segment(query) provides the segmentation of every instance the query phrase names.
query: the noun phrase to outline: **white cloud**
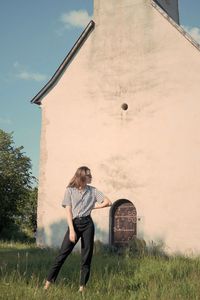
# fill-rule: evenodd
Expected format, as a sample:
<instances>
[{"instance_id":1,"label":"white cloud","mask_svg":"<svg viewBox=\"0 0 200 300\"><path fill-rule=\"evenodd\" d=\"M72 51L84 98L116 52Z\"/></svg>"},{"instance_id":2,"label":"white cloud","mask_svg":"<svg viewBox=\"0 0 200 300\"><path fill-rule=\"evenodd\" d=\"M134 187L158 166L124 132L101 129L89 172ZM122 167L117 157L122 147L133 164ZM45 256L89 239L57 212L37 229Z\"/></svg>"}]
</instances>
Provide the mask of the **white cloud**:
<instances>
[{"instance_id":1,"label":"white cloud","mask_svg":"<svg viewBox=\"0 0 200 300\"><path fill-rule=\"evenodd\" d=\"M9 118L0 117L0 123L3 124L9 125L13 123L12 122Z\"/></svg>"},{"instance_id":2,"label":"white cloud","mask_svg":"<svg viewBox=\"0 0 200 300\"><path fill-rule=\"evenodd\" d=\"M17 73L14 75L18 78L24 80L31 80L39 82L42 81L46 80L49 78L45 75L37 72L32 72L25 70L28 68L26 68L17 61L13 63L14 68L15 68Z\"/></svg>"},{"instance_id":3,"label":"white cloud","mask_svg":"<svg viewBox=\"0 0 200 300\"><path fill-rule=\"evenodd\" d=\"M31 80L36 81L38 82L43 81L47 79L47 76L43 74L30 72L23 70L25 71L20 71L17 75L16 74L17 78L24 80Z\"/></svg>"},{"instance_id":4,"label":"white cloud","mask_svg":"<svg viewBox=\"0 0 200 300\"><path fill-rule=\"evenodd\" d=\"M200 28L196 27L181 26L184 28L185 32L186 31L200 44Z\"/></svg>"},{"instance_id":5,"label":"white cloud","mask_svg":"<svg viewBox=\"0 0 200 300\"><path fill-rule=\"evenodd\" d=\"M60 18L60 20L65 26L65 28L69 28L74 27L82 28L86 26L92 18L92 16L90 16L86 10L74 10L67 13L62 14Z\"/></svg>"}]
</instances>

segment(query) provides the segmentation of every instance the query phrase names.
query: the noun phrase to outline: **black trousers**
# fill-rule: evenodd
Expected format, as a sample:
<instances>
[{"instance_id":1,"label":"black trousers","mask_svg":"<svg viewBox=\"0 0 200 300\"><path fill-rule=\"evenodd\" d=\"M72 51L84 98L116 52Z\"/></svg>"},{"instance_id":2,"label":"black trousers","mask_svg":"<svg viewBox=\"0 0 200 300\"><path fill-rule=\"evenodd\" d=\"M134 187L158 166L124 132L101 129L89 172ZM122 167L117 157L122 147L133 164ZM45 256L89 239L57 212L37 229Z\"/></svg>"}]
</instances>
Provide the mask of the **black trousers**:
<instances>
[{"instance_id":1,"label":"black trousers","mask_svg":"<svg viewBox=\"0 0 200 300\"><path fill-rule=\"evenodd\" d=\"M81 260L80 281L80 285L86 285L90 275L90 269L93 252L94 238L94 224L92 219L89 215L88 217L76 218L73 221L74 228L77 236L77 239L75 243L71 242L69 238L69 227L66 233L59 252L51 268L47 277L47 280L54 283L64 262L68 256L72 251L77 242L81 237Z\"/></svg>"}]
</instances>

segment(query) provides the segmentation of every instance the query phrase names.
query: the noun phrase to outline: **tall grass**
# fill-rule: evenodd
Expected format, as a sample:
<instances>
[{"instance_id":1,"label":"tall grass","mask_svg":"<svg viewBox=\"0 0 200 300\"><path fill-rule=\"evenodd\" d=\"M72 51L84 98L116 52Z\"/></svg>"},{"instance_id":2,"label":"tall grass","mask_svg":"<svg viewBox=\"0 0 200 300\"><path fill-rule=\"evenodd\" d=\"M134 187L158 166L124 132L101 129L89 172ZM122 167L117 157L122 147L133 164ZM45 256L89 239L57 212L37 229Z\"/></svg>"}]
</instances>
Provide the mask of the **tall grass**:
<instances>
[{"instance_id":1,"label":"tall grass","mask_svg":"<svg viewBox=\"0 0 200 300\"><path fill-rule=\"evenodd\" d=\"M145 253L136 256L128 250L120 254L113 251L106 251L105 249L95 250L92 266L91 275L86 291L83 296L78 293L80 257L79 253L72 253L63 266L56 282L47 292L43 290L45 278L57 251L48 248L42 249L38 248L33 244L7 243L0 243L0 299L23 299L27 300L31 299L63 299L67 300L80 299L126 300L130 299L153 300L157 299L168 300L184 299L191 300L195 300L200 299L200 258L190 258L182 256L174 256L158 255L155 253Z\"/></svg>"}]
</instances>

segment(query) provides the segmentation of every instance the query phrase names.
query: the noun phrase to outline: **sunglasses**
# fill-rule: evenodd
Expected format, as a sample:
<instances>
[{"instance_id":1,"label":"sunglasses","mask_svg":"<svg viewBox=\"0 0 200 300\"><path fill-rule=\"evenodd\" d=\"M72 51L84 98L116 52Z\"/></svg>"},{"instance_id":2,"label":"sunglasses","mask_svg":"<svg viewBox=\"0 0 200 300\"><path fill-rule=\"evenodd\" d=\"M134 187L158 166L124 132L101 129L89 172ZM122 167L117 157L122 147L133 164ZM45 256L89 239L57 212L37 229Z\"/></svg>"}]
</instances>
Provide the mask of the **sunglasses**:
<instances>
[{"instance_id":1,"label":"sunglasses","mask_svg":"<svg viewBox=\"0 0 200 300\"><path fill-rule=\"evenodd\" d=\"M84 176L91 178L92 178L92 175L91 174L87 174Z\"/></svg>"}]
</instances>

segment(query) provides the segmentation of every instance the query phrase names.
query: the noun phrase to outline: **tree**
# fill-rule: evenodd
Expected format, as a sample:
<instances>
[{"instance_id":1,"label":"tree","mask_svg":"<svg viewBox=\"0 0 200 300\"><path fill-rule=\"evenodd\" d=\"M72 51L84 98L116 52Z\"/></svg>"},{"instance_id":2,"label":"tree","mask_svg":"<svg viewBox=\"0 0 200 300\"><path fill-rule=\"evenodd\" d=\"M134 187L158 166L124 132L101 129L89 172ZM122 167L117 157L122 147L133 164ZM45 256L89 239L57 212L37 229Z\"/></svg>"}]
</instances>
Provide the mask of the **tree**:
<instances>
[{"instance_id":1,"label":"tree","mask_svg":"<svg viewBox=\"0 0 200 300\"><path fill-rule=\"evenodd\" d=\"M18 207L19 214L16 220L16 222L24 232L28 233L29 235L33 234L36 230L37 226L37 199L38 189L39 188L35 187L31 189L29 189L28 196L25 200L23 204Z\"/></svg>"},{"instance_id":2,"label":"tree","mask_svg":"<svg viewBox=\"0 0 200 300\"><path fill-rule=\"evenodd\" d=\"M32 176L31 166L31 162L30 158L25 155L23 151L24 146L15 147L13 140L13 133L7 133L0 129L0 207L1 205L0 214L0 232L5 228L14 223L21 213L21 209L29 198L30 190L32 190L32 185L35 180L35 176Z\"/></svg>"}]
</instances>

